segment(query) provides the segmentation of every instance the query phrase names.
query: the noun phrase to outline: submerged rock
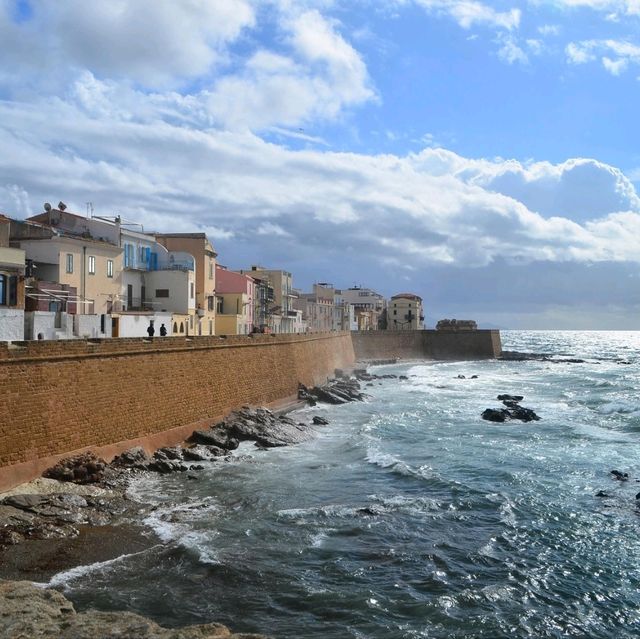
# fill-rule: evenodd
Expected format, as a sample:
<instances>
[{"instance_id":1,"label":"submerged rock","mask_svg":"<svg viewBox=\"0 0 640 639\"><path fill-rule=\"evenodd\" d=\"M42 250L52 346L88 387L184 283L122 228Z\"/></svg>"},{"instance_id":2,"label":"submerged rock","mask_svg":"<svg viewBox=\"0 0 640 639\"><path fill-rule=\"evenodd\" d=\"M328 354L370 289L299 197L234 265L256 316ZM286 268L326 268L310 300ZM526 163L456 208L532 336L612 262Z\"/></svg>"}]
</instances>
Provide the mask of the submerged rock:
<instances>
[{"instance_id":1,"label":"submerged rock","mask_svg":"<svg viewBox=\"0 0 640 639\"><path fill-rule=\"evenodd\" d=\"M613 476L614 479L620 481L628 481L629 477L628 473L613 469L610 472Z\"/></svg>"},{"instance_id":2,"label":"submerged rock","mask_svg":"<svg viewBox=\"0 0 640 639\"><path fill-rule=\"evenodd\" d=\"M315 425L327 425L330 423L327 419L320 416L314 416L311 422Z\"/></svg>"}]
</instances>

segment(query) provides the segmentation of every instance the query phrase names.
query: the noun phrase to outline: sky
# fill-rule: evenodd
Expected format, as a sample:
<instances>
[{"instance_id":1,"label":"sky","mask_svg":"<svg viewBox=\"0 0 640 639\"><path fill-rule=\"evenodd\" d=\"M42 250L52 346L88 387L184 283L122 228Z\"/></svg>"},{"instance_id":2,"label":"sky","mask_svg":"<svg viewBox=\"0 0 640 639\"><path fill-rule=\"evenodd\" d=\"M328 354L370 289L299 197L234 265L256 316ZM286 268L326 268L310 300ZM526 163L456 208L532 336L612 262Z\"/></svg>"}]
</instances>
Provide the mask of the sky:
<instances>
[{"instance_id":1,"label":"sky","mask_svg":"<svg viewBox=\"0 0 640 639\"><path fill-rule=\"evenodd\" d=\"M217 250L219 263L235 269L255 264L292 271L296 287L308 290L314 282L330 282L340 289L359 284L388 295L409 291L423 296L427 326L442 318L475 319L483 326L531 329L640 329L640 126L640 0L545 0L485 2L477 0L127 0L0 0L0 212L19 219L42 212L43 203L64 201L72 211L84 214L90 201L95 214L143 223L145 231L207 232Z\"/></svg>"}]
</instances>

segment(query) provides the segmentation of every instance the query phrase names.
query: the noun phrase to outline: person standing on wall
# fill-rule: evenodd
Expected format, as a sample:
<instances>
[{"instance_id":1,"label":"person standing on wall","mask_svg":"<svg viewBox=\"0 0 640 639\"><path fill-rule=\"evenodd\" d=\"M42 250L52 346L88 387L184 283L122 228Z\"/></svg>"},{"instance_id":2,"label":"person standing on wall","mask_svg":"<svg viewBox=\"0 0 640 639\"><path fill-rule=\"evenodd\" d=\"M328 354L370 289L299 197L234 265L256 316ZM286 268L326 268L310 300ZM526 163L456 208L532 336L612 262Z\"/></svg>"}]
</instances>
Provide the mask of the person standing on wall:
<instances>
[{"instance_id":1,"label":"person standing on wall","mask_svg":"<svg viewBox=\"0 0 640 639\"><path fill-rule=\"evenodd\" d=\"M149 338L152 338L154 336L155 332L154 326L153 324L153 320L151 320L149 325L147 329L147 331Z\"/></svg>"},{"instance_id":2,"label":"person standing on wall","mask_svg":"<svg viewBox=\"0 0 640 639\"><path fill-rule=\"evenodd\" d=\"M160 336L164 337L165 336L167 335L167 330L164 323L162 323L160 328L159 330Z\"/></svg>"}]
</instances>

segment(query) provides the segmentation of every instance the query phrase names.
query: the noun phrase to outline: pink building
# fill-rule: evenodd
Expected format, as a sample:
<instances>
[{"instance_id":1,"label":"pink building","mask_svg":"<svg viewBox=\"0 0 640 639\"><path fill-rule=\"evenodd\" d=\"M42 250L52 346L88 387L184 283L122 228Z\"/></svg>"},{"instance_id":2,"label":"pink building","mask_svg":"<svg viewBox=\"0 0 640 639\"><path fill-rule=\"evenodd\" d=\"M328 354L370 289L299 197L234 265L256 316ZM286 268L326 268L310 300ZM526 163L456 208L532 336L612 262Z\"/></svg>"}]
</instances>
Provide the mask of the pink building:
<instances>
[{"instance_id":1,"label":"pink building","mask_svg":"<svg viewBox=\"0 0 640 639\"><path fill-rule=\"evenodd\" d=\"M250 334L255 326L255 281L251 276L227 270L224 266L216 265L216 297L217 303L216 334Z\"/></svg>"}]
</instances>

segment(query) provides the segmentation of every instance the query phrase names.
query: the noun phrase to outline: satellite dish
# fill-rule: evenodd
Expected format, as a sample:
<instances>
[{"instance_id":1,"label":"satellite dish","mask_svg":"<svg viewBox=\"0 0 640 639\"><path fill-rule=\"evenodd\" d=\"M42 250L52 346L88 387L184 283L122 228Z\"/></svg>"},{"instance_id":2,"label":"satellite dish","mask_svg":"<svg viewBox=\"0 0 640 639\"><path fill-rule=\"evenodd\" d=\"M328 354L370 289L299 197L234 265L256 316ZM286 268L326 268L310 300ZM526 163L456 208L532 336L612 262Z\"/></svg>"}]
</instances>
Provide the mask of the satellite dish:
<instances>
[{"instance_id":1,"label":"satellite dish","mask_svg":"<svg viewBox=\"0 0 640 639\"><path fill-rule=\"evenodd\" d=\"M58 204L58 208L60 211L64 211L67 207L65 203L61 201Z\"/></svg>"},{"instance_id":2,"label":"satellite dish","mask_svg":"<svg viewBox=\"0 0 640 639\"><path fill-rule=\"evenodd\" d=\"M49 202L45 202L44 205L44 209L46 212L50 212L52 208L50 203Z\"/></svg>"}]
</instances>

